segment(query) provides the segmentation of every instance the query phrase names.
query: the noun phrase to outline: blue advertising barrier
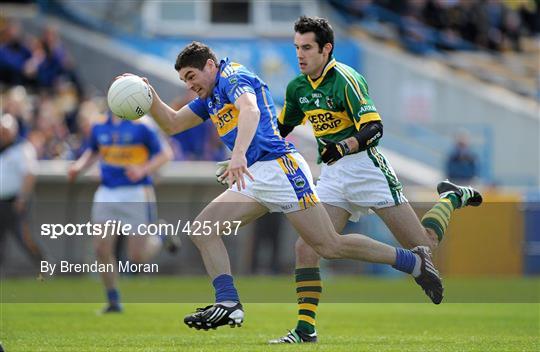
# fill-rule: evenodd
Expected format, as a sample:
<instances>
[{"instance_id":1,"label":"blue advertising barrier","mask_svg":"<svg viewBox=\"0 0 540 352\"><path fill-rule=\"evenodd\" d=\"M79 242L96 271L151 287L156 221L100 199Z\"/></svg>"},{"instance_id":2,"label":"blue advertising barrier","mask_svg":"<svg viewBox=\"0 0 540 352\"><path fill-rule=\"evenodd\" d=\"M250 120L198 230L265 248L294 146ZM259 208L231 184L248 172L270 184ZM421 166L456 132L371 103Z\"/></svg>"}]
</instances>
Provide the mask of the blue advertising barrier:
<instances>
[{"instance_id":1,"label":"blue advertising barrier","mask_svg":"<svg viewBox=\"0 0 540 352\"><path fill-rule=\"evenodd\" d=\"M276 103L283 104L284 96L287 84L299 73L295 49L293 42L291 28L291 39L268 39L264 38L232 39L180 38L175 39L163 38L151 39L135 36L115 36L118 40L140 52L162 57L173 66L181 49L193 40L199 40L210 46L215 51L218 58L229 57L232 61L240 63L260 76L270 88ZM356 69L361 73L361 47L352 40L341 39L336 41L334 54L337 60Z\"/></svg>"}]
</instances>

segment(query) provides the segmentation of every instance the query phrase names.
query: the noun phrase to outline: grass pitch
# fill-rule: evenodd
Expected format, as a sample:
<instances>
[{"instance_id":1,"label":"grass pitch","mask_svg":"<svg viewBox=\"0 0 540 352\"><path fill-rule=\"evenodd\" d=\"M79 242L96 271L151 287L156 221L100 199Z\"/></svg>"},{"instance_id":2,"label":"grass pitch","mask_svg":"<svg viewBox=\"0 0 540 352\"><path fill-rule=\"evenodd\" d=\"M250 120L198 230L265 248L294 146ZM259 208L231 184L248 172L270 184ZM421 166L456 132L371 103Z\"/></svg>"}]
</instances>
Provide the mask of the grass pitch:
<instances>
[{"instance_id":1,"label":"grass pitch","mask_svg":"<svg viewBox=\"0 0 540 352\"><path fill-rule=\"evenodd\" d=\"M125 303L125 313L113 315L97 314L104 305L96 300L92 303L50 303L51 291L44 290L45 296L39 303L14 303L25 301L13 296L14 292L39 287L35 280L4 280L2 284L2 303L0 307L0 340L6 351L201 351L263 351L286 350L320 351L540 351L540 305L538 301L524 300L530 303L444 303L439 306L423 303L324 303L324 296L318 312L319 344L268 346L266 340L283 335L295 325L296 305L292 303L245 303L246 321L243 327L233 329L225 327L205 332L187 328L182 322L183 315L204 304L186 303ZM206 281L197 279L161 278L144 286L145 278L123 280L121 289L127 301L141 301L135 298L157 291L173 296L175 290L200 290L205 298L211 291ZM48 290L56 289L60 292L95 292L102 296L98 280L85 278L68 279L50 281ZM407 294L411 282L403 280L371 280L369 286L379 285L382 289L386 285L398 295L400 287ZM500 281L500 289L515 285L518 289L538 290L538 280L524 281ZM289 289L294 303L294 285L291 278L270 278L278 296L283 288ZM264 278L239 278L241 292L257 287ZM331 286L341 286L341 280L352 281L350 277L327 283L328 291L332 294ZM140 288L136 296L130 296L131 285ZM353 286L346 291L361 289ZM449 279L447 287L454 287ZM148 285L148 291L140 290Z\"/></svg>"}]
</instances>

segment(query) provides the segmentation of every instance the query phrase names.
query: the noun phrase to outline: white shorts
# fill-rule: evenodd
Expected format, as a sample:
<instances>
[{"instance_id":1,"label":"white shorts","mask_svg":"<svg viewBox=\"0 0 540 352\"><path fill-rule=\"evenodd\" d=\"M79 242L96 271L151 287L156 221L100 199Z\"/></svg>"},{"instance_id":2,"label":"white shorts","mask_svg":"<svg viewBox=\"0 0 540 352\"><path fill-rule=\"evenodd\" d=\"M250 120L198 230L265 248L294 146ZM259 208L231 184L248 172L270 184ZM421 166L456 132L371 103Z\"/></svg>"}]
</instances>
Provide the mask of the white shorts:
<instances>
[{"instance_id":1,"label":"white shorts","mask_svg":"<svg viewBox=\"0 0 540 352\"><path fill-rule=\"evenodd\" d=\"M308 165L302 156L298 153L289 153L275 160L263 161L259 161L250 166L249 170L254 177L255 181L251 181L248 177L244 176L246 181L246 188L240 191L237 190L236 185L231 188L232 191L238 192L254 199L268 208L272 212L280 212L287 213L300 210L305 209L319 202L315 189L311 172Z\"/></svg>"},{"instance_id":2,"label":"white shorts","mask_svg":"<svg viewBox=\"0 0 540 352\"><path fill-rule=\"evenodd\" d=\"M157 219L157 210L154 191L152 186L144 185L124 186L109 188L101 185L96 192L94 196L94 203L92 209L92 222L97 223L103 223L109 220L121 220L123 224L130 224L134 227L143 224L155 223Z\"/></svg>"},{"instance_id":3,"label":"white shorts","mask_svg":"<svg viewBox=\"0 0 540 352\"><path fill-rule=\"evenodd\" d=\"M330 166L323 164L320 177L317 183L316 190L321 202L342 208L351 214L350 221L358 221L361 215L366 215L370 209L378 209L397 205L408 202L402 192L402 187L393 169L387 160L376 148L372 147L363 152L346 156Z\"/></svg>"}]
</instances>

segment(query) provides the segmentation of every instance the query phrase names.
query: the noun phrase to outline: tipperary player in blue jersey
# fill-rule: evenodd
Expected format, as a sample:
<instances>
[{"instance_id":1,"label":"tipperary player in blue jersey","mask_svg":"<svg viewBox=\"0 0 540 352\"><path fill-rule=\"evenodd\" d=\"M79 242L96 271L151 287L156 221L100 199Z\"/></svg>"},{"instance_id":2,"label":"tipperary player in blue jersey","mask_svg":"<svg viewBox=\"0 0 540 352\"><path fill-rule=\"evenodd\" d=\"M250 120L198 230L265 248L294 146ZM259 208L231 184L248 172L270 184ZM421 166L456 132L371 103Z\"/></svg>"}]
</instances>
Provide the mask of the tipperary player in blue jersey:
<instances>
[{"instance_id":1,"label":"tipperary player in blue jersey","mask_svg":"<svg viewBox=\"0 0 540 352\"><path fill-rule=\"evenodd\" d=\"M156 223L157 215L151 175L172 158L172 151L167 144L160 141L157 131L151 129L143 123L124 120L110 114L105 122L93 126L90 138L90 146L68 171L68 177L71 182L82 172L88 168L98 160L100 161L101 183L94 196L94 204L92 210L92 223L104 223L114 220L121 221L122 224L130 224L134 232L140 224ZM118 237L110 233L103 236L95 236L94 245L98 264L112 264L116 269L112 272L101 272L102 278L107 292L108 304L104 312L121 312L120 298L117 286L117 271L114 250ZM137 263L147 263L162 247L163 240L155 236L141 236L135 235L128 237L127 249L129 259Z\"/></svg>"},{"instance_id":2,"label":"tipperary player in blue jersey","mask_svg":"<svg viewBox=\"0 0 540 352\"><path fill-rule=\"evenodd\" d=\"M198 42L193 42L184 48L178 56L175 66L180 79L199 96L189 104L176 111L163 102L151 86L154 98L150 114L168 134L176 134L211 119L224 143L232 150L231 159L224 174L230 187L207 206L194 221L211 225L207 236L190 236L201 253L207 272L212 279L215 290L215 303L186 316L184 321L188 326L206 330L224 325L236 326L243 322L244 312L232 278L228 254L218 230L226 226L215 226L228 221L240 221L245 224L269 212L283 212L304 241L310 245L320 256L331 259L346 258L393 265L397 269L414 275L416 282L430 295L434 289L442 300L442 283L432 263L430 254L421 248L410 250L392 247L359 234L339 235L335 230L327 213L317 197L309 168L300 154L295 151L293 146L279 135L275 108L268 88L262 80L241 65L225 59L219 62L210 47Z\"/></svg>"}]
</instances>

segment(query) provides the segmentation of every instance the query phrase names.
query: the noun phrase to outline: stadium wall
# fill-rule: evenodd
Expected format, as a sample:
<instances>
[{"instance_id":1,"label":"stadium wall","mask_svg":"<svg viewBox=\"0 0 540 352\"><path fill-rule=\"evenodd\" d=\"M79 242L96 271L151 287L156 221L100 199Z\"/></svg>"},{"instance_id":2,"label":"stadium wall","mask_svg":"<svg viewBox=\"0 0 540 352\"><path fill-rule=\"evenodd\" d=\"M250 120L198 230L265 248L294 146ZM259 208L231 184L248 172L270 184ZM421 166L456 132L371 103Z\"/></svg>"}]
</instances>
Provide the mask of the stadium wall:
<instances>
[{"instance_id":1,"label":"stadium wall","mask_svg":"<svg viewBox=\"0 0 540 352\"><path fill-rule=\"evenodd\" d=\"M538 187L540 183L540 105L536 102L516 95L503 89L463 76L432 60L407 55L396 49L363 40L362 45L363 72L368 80L371 94L386 123L384 129L392 130L392 124L398 124L401 135L405 125L427 127L439 132L447 137L446 145L458 129L470 130L473 144L481 145L481 164L486 181L509 186L529 186ZM439 165L443 165L443 154L439 154ZM422 159L423 155L419 153L417 158ZM440 147L435 143L434 149ZM444 145L444 137L440 143Z\"/></svg>"}]
</instances>

